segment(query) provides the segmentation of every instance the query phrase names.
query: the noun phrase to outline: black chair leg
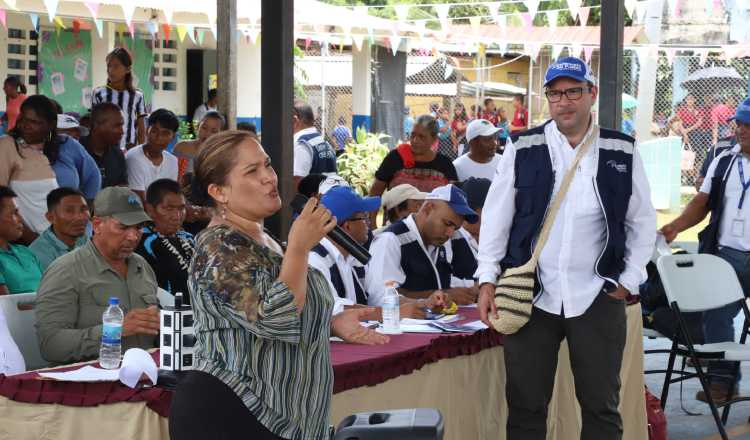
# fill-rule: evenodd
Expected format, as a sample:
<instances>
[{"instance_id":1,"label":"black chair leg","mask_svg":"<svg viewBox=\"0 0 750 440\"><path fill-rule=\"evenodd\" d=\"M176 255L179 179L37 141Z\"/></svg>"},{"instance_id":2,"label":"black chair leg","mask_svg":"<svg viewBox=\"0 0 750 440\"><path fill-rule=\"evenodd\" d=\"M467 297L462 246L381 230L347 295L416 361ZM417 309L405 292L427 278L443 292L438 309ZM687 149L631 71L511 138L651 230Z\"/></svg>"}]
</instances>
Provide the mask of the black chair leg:
<instances>
[{"instance_id":1,"label":"black chair leg","mask_svg":"<svg viewBox=\"0 0 750 440\"><path fill-rule=\"evenodd\" d=\"M734 396L735 383L737 382L737 377L739 373L741 364L738 361L733 368L732 381L728 389L727 394L727 400L732 399ZM731 405L726 405L722 411L722 424L726 425L731 407Z\"/></svg>"},{"instance_id":2,"label":"black chair leg","mask_svg":"<svg viewBox=\"0 0 750 440\"><path fill-rule=\"evenodd\" d=\"M711 394L709 384L706 376L701 366L697 357L691 356L694 363L697 374L703 389L713 417L722 440L729 440L722 418L719 414L718 410Z\"/></svg>"},{"instance_id":3,"label":"black chair leg","mask_svg":"<svg viewBox=\"0 0 750 440\"><path fill-rule=\"evenodd\" d=\"M669 356L667 367L665 374L664 382L661 395L661 405L663 411L666 405L670 383L676 355L675 348L676 350L676 344L674 344Z\"/></svg>"}]
</instances>

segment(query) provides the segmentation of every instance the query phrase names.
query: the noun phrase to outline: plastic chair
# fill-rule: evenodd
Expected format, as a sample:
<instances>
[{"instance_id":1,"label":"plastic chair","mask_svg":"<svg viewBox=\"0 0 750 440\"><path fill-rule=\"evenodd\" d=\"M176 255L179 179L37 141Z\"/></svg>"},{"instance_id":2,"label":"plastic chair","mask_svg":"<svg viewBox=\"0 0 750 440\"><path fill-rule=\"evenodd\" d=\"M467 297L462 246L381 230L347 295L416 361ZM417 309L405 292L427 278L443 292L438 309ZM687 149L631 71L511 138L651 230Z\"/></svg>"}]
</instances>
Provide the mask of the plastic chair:
<instances>
[{"instance_id":1,"label":"plastic chair","mask_svg":"<svg viewBox=\"0 0 750 440\"><path fill-rule=\"evenodd\" d=\"M10 333L16 343L24 358L27 370L31 370L44 368L50 365L41 355L39 344L35 327L36 317L34 309L36 297L36 293L25 293L23 294L17 294L0 296L0 305L6 318Z\"/></svg>"},{"instance_id":2,"label":"plastic chair","mask_svg":"<svg viewBox=\"0 0 750 440\"><path fill-rule=\"evenodd\" d=\"M161 288L157 288L157 297L160 308L169 307L174 307L174 296L165 290Z\"/></svg>"},{"instance_id":3,"label":"plastic chair","mask_svg":"<svg viewBox=\"0 0 750 440\"><path fill-rule=\"evenodd\" d=\"M678 333L685 344L679 344L675 338L671 349L661 398L662 408L666 404L670 384L697 377L705 393L713 416L722 439L728 440L725 425L732 404L741 401L750 400L750 397L730 399L718 405L711 396L707 376L700 364L699 359L735 361L750 361L750 346L744 345L749 331L748 326L750 315L743 291L734 270L729 263L716 256L707 254L685 255L686 254L661 256L656 263L670 306L675 314L679 324ZM701 312L719 308L739 301L745 317L740 343L729 342L694 345L683 316L682 312ZM696 373L681 374L678 378L672 379L675 360L677 355L692 358ZM720 418L718 408L724 408ZM733 380L739 372L734 371Z\"/></svg>"}]
</instances>

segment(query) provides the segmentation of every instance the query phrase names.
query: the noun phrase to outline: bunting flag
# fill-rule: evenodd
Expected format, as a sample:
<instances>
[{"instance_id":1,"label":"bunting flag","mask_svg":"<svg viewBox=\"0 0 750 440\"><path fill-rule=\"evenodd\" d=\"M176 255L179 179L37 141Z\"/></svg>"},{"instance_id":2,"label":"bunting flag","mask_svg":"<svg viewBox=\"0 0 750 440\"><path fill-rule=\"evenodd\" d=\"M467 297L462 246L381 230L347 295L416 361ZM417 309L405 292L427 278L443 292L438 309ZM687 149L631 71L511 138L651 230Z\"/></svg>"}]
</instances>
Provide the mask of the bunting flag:
<instances>
[{"instance_id":1,"label":"bunting flag","mask_svg":"<svg viewBox=\"0 0 750 440\"><path fill-rule=\"evenodd\" d=\"M59 0L44 0L43 2L48 14L49 20L50 22L54 22L54 17L56 16L57 10L59 4Z\"/></svg>"},{"instance_id":2,"label":"bunting flag","mask_svg":"<svg viewBox=\"0 0 750 440\"><path fill-rule=\"evenodd\" d=\"M344 38L349 38L351 35L352 26L349 24L342 24L341 26L343 33Z\"/></svg>"},{"instance_id":3,"label":"bunting flag","mask_svg":"<svg viewBox=\"0 0 750 440\"><path fill-rule=\"evenodd\" d=\"M551 57L552 61L556 61L559 57L562 51L565 46L561 45L552 45L551 53Z\"/></svg>"},{"instance_id":4,"label":"bunting flag","mask_svg":"<svg viewBox=\"0 0 750 440\"><path fill-rule=\"evenodd\" d=\"M260 29L256 27L253 27L249 29L248 34L253 45L257 43L259 35L260 35Z\"/></svg>"},{"instance_id":5,"label":"bunting flag","mask_svg":"<svg viewBox=\"0 0 750 440\"><path fill-rule=\"evenodd\" d=\"M401 43L402 37L398 35L391 35L388 39L390 44L393 55L396 56L398 50Z\"/></svg>"},{"instance_id":6,"label":"bunting flag","mask_svg":"<svg viewBox=\"0 0 750 440\"><path fill-rule=\"evenodd\" d=\"M485 3L485 7L487 7L489 11L491 16L496 23L501 15L500 12L500 9L502 5L500 2L491 2L489 3Z\"/></svg>"},{"instance_id":7,"label":"bunting flag","mask_svg":"<svg viewBox=\"0 0 750 440\"><path fill-rule=\"evenodd\" d=\"M594 46L588 45L583 47L584 57L586 62L590 64L591 63L592 55L594 48Z\"/></svg>"},{"instance_id":8,"label":"bunting flag","mask_svg":"<svg viewBox=\"0 0 750 440\"><path fill-rule=\"evenodd\" d=\"M5 10L0 9L0 21L6 29L7 31L7 14Z\"/></svg>"},{"instance_id":9,"label":"bunting flag","mask_svg":"<svg viewBox=\"0 0 750 440\"><path fill-rule=\"evenodd\" d=\"M37 14L31 13L29 15L33 28L37 31L39 30L39 17Z\"/></svg>"},{"instance_id":10,"label":"bunting flag","mask_svg":"<svg viewBox=\"0 0 750 440\"><path fill-rule=\"evenodd\" d=\"M530 56L532 62L536 60L538 57L539 53L541 49L541 44L539 43L525 43L524 46L525 53L529 56Z\"/></svg>"},{"instance_id":11,"label":"bunting flag","mask_svg":"<svg viewBox=\"0 0 750 440\"><path fill-rule=\"evenodd\" d=\"M501 29L505 29L507 26L507 15L498 15L494 17L495 22Z\"/></svg>"},{"instance_id":12,"label":"bunting flag","mask_svg":"<svg viewBox=\"0 0 750 440\"><path fill-rule=\"evenodd\" d=\"M436 10L441 26L442 30L447 31L449 23L448 20L448 16L451 5L449 4L440 4L434 6Z\"/></svg>"},{"instance_id":13,"label":"bunting flag","mask_svg":"<svg viewBox=\"0 0 750 440\"><path fill-rule=\"evenodd\" d=\"M125 21L129 28L132 21L135 11L135 6L131 0L127 0L120 2L122 8Z\"/></svg>"},{"instance_id":14,"label":"bunting flag","mask_svg":"<svg viewBox=\"0 0 750 440\"><path fill-rule=\"evenodd\" d=\"M636 19L636 9L638 5L638 0L625 0L624 2L625 8L628 13L631 20L635 21Z\"/></svg>"},{"instance_id":15,"label":"bunting flag","mask_svg":"<svg viewBox=\"0 0 750 440\"><path fill-rule=\"evenodd\" d=\"M580 25L582 27L586 26L587 24L590 11L590 7L581 7L579 11Z\"/></svg>"},{"instance_id":16,"label":"bunting flag","mask_svg":"<svg viewBox=\"0 0 750 440\"><path fill-rule=\"evenodd\" d=\"M696 51L699 58L699 65L701 66L705 66L708 55L708 49L700 49Z\"/></svg>"},{"instance_id":17,"label":"bunting flag","mask_svg":"<svg viewBox=\"0 0 750 440\"><path fill-rule=\"evenodd\" d=\"M679 0L667 0L669 6L669 10L672 15L676 17L679 17L681 13L680 2Z\"/></svg>"},{"instance_id":18,"label":"bunting flag","mask_svg":"<svg viewBox=\"0 0 750 440\"><path fill-rule=\"evenodd\" d=\"M523 13L519 13L521 20L522 23L525 29L529 30L533 25L533 17L527 12L521 12Z\"/></svg>"},{"instance_id":19,"label":"bunting flag","mask_svg":"<svg viewBox=\"0 0 750 440\"><path fill-rule=\"evenodd\" d=\"M84 2L85 7L88 9L91 14L93 20L97 20L98 12L100 5L99 3L89 2Z\"/></svg>"},{"instance_id":20,"label":"bunting flag","mask_svg":"<svg viewBox=\"0 0 750 440\"><path fill-rule=\"evenodd\" d=\"M364 40L364 35L360 34L353 34L352 37L353 43L357 51L361 51Z\"/></svg>"},{"instance_id":21,"label":"bunting flag","mask_svg":"<svg viewBox=\"0 0 750 440\"><path fill-rule=\"evenodd\" d=\"M170 6L165 6L162 10L165 16L165 19L167 24L171 24L173 19L174 11L174 9ZM213 22L209 22L209 24L215 23Z\"/></svg>"},{"instance_id":22,"label":"bunting flag","mask_svg":"<svg viewBox=\"0 0 750 440\"><path fill-rule=\"evenodd\" d=\"M62 29L66 29L66 27L60 17L55 17L54 16L53 21L57 28L58 27Z\"/></svg>"},{"instance_id":23,"label":"bunting flag","mask_svg":"<svg viewBox=\"0 0 750 440\"><path fill-rule=\"evenodd\" d=\"M481 17L477 16L473 16L469 18L469 19L472 31L472 33L476 36L480 35L479 34L480 29Z\"/></svg>"},{"instance_id":24,"label":"bunting flag","mask_svg":"<svg viewBox=\"0 0 750 440\"><path fill-rule=\"evenodd\" d=\"M417 28L417 33L419 37L420 40L424 38L424 35L426 31L426 22L424 21L417 21L414 23Z\"/></svg>"},{"instance_id":25,"label":"bunting flag","mask_svg":"<svg viewBox=\"0 0 750 440\"><path fill-rule=\"evenodd\" d=\"M648 6L646 5L640 6L639 4L639 13L640 13L638 22L642 24L645 24L648 11Z\"/></svg>"},{"instance_id":26,"label":"bunting flag","mask_svg":"<svg viewBox=\"0 0 750 440\"><path fill-rule=\"evenodd\" d=\"M669 65L672 65L673 63L674 58L676 54L677 50L676 48L663 48L664 53L666 58Z\"/></svg>"},{"instance_id":27,"label":"bunting flag","mask_svg":"<svg viewBox=\"0 0 750 440\"><path fill-rule=\"evenodd\" d=\"M215 41L218 41L217 27L216 23L214 23L210 25L210 29L212 34Z\"/></svg>"},{"instance_id":28,"label":"bunting flag","mask_svg":"<svg viewBox=\"0 0 750 440\"><path fill-rule=\"evenodd\" d=\"M169 40L170 34L171 29L169 24L167 23L163 24L162 25L162 31L164 36L164 40Z\"/></svg>"},{"instance_id":29,"label":"bunting flag","mask_svg":"<svg viewBox=\"0 0 750 440\"><path fill-rule=\"evenodd\" d=\"M540 0L524 0L523 2L532 18L535 16L538 10L539 6Z\"/></svg>"},{"instance_id":30,"label":"bunting flag","mask_svg":"<svg viewBox=\"0 0 750 440\"><path fill-rule=\"evenodd\" d=\"M368 36L368 40L371 46L374 45L374 32L372 27L370 26L367 27Z\"/></svg>"},{"instance_id":31,"label":"bunting flag","mask_svg":"<svg viewBox=\"0 0 750 440\"><path fill-rule=\"evenodd\" d=\"M148 20L145 24L148 31L150 35L151 35L154 39L158 31L158 24L157 22L153 20Z\"/></svg>"},{"instance_id":32,"label":"bunting flag","mask_svg":"<svg viewBox=\"0 0 750 440\"><path fill-rule=\"evenodd\" d=\"M312 40L309 36L305 38L305 51L307 51L311 44Z\"/></svg>"},{"instance_id":33,"label":"bunting flag","mask_svg":"<svg viewBox=\"0 0 750 440\"><path fill-rule=\"evenodd\" d=\"M554 30L557 26L558 15L559 11L557 10L551 10L549 11L545 11L546 17L547 17L548 25Z\"/></svg>"},{"instance_id":34,"label":"bunting flag","mask_svg":"<svg viewBox=\"0 0 750 440\"><path fill-rule=\"evenodd\" d=\"M582 0L567 0L568 7L570 14L574 21L575 21L576 17L578 16L581 5Z\"/></svg>"},{"instance_id":35,"label":"bunting flag","mask_svg":"<svg viewBox=\"0 0 750 440\"><path fill-rule=\"evenodd\" d=\"M345 43L345 39L342 37L340 37L338 41L339 51L339 55L342 55Z\"/></svg>"},{"instance_id":36,"label":"bunting flag","mask_svg":"<svg viewBox=\"0 0 750 440\"><path fill-rule=\"evenodd\" d=\"M177 25L176 28L177 33L179 41L180 41L181 44L183 42L187 31L186 30L185 26L181 25Z\"/></svg>"},{"instance_id":37,"label":"bunting flag","mask_svg":"<svg viewBox=\"0 0 750 440\"><path fill-rule=\"evenodd\" d=\"M409 11L411 7L411 5L407 4L400 4L392 6L395 10L397 18L400 22L405 22L407 19Z\"/></svg>"},{"instance_id":38,"label":"bunting flag","mask_svg":"<svg viewBox=\"0 0 750 440\"><path fill-rule=\"evenodd\" d=\"M128 30L131 37L132 38L134 39L136 34L135 33L135 23L132 21L130 21L127 25Z\"/></svg>"},{"instance_id":39,"label":"bunting flag","mask_svg":"<svg viewBox=\"0 0 750 440\"><path fill-rule=\"evenodd\" d=\"M95 19L97 20L94 20L95 25L99 38L102 38L103 36L103 20L99 19Z\"/></svg>"},{"instance_id":40,"label":"bunting flag","mask_svg":"<svg viewBox=\"0 0 750 440\"><path fill-rule=\"evenodd\" d=\"M187 34L193 44L196 44L195 28L194 25L186 25Z\"/></svg>"},{"instance_id":41,"label":"bunting flag","mask_svg":"<svg viewBox=\"0 0 750 440\"><path fill-rule=\"evenodd\" d=\"M573 50L569 54L569 56L577 57L581 57L580 56L582 49L582 45L580 44L573 44L569 50Z\"/></svg>"},{"instance_id":42,"label":"bunting flag","mask_svg":"<svg viewBox=\"0 0 750 440\"><path fill-rule=\"evenodd\" d=\"M11 9L13 10L17 10L16 4L16 0L4 0L5 4Z\"/></svg>"},{"instance_id":43,"label":"bunting flag","mask_svg":"<svg viewBox=\"0 0 750 440\"><path fill-rule=\"evenodd\" d=\"M507 52L507 49L508 43L504 41L502 41L495 44L498 46L498 50L500 54L503 54Z\"/></svg>"},{"instance_id":44,"label":"bunting flag","mask_svg":"<svg viewBox=\"0 0 750 440\"><path fill-rule=\"evenodd\" d=\"M72 28L74 35L78 35L80 31L81 27L81 22L77 19L73 19L72 22Z\"/></svg>"},{"instance_id":45,"label":"bunting flag","mask_svg":"<svg viewBox=\"0 0 750 440\"><path fill-rule=\"evenodd\" d=\"M197 32L197 41L199 46L202 46L204 41L205 35L205 29L198 29Z\"/></svg>"}]
</instances>

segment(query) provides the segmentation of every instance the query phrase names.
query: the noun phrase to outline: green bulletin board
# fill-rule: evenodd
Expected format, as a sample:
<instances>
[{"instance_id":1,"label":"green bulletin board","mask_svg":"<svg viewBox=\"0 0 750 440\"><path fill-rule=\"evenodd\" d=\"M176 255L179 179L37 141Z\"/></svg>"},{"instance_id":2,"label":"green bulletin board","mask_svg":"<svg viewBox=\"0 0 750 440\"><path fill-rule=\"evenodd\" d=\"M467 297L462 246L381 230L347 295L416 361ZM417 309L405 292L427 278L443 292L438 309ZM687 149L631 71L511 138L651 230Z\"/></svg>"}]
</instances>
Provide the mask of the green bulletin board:
<instances>
[{"instance_id":1,"label":"green bulletin board","mask_svg":"<svg viewBox=\"0 0 750 440\"><path fill-rule=\"evenodd\" d=\"M39 93L54 99L61 104L65 112L71 112L86 113L90 106L92 89L91 68L91 60L92 56L90 31L81 30L76 34L68 30L43 30L41 36L41 46L38 56L38 81Z\"/></svg>"},{"instance_id":2,"label":"green bulletin board","mask_svg":"<svg viewBox=\"0 0 750 440\"><path fill-rule=\"evenodd\" d=\"M144 95L147 111L151 110L152 99L154 91L153 84L154 80L152 71L154 66L153 41L150 37L142 36L133 40L128 33L118 33L116 35L116 46L124 47L130 52L133 57L134 62L133 64L134 86L142 91Z\"/></svg>"}]
</instances>

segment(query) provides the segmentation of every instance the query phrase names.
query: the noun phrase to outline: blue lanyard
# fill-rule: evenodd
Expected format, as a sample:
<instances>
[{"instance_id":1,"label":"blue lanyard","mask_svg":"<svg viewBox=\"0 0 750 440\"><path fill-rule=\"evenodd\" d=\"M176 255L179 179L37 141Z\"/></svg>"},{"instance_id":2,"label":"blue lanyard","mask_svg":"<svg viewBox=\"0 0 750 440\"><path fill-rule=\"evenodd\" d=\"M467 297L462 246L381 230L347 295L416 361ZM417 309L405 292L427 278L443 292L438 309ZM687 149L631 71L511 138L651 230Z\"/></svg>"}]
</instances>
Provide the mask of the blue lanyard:
<instances>
[{"instance_id":1,"label":"blue lanyard","mask_svg":"<svg viewBox=\"0 0 750 440\"><path fill-rule=\"evenodd\" d=\"M738 169L740 181L743 188L743 190L739 200L738 210L741 210L743 205L745 196L747 191L750 187L750 181L746 182L745 181L744 173L743 158L739 157L738 160Z\"/></svg>"}]
</instances>

